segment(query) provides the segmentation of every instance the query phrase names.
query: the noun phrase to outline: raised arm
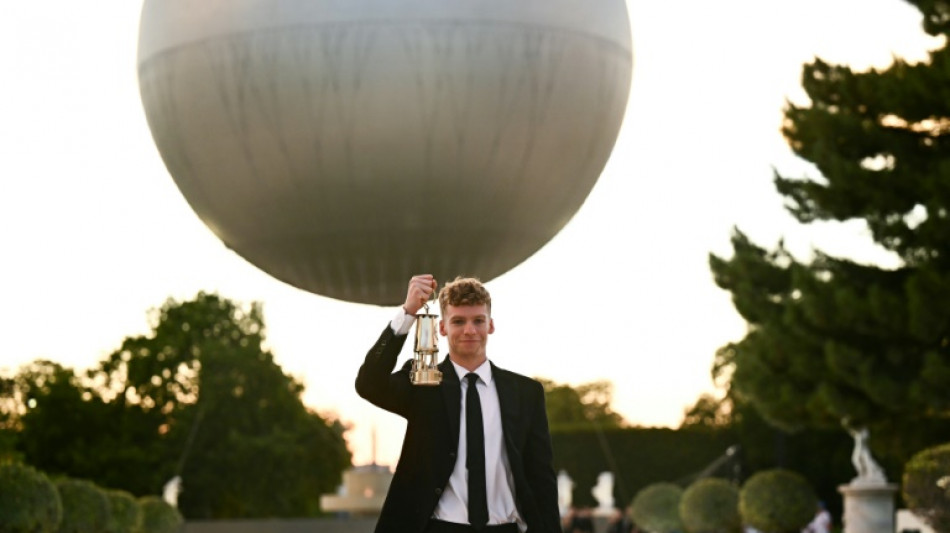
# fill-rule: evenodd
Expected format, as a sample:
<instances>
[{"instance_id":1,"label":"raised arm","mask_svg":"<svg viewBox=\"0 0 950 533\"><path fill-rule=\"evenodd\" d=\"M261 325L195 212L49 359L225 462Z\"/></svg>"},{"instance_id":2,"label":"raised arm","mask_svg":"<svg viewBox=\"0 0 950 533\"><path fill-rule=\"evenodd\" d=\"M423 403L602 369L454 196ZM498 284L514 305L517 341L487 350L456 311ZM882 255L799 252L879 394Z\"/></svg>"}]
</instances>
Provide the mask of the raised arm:
<instances>
[{"instance_id":1,"label":"raised arm","mask_svg":"<svg viewBox=\"0 0 950 533\"><path fill-rule=\"evenodd\" d=\"M356 379L356 390L361 397L382 408L406 417L412 387L408 375L409 369L408 365L393 373L400 352L405 344L413 320L412 316L427 302L438 286L433 276L426 274L414 276L409 283L406 300L402 309L405 315L387 325L374 345L367 353Z\"/></svg>"}]
</instances>

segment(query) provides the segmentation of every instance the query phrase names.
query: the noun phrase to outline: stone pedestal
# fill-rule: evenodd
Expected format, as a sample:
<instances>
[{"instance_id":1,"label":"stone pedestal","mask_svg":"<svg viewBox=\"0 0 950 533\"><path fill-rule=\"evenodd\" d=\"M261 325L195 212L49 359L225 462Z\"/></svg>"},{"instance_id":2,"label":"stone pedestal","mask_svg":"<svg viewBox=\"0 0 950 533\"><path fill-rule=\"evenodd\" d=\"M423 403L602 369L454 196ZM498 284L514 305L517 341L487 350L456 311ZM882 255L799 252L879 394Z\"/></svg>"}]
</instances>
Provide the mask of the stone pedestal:
<instances>
[{"instance_id":1,"label":"stone pedestal","mask_svg":"<svg viewBox=\"0 0 950 533\"><path fill-rule=\"evenodd\" d=\"M895 529L895 514L894 495L897 489L897 485L884 483L858 483L839 486L839 491L844 495L844 533L893 533Z\"/></svg>"}]
</instances>

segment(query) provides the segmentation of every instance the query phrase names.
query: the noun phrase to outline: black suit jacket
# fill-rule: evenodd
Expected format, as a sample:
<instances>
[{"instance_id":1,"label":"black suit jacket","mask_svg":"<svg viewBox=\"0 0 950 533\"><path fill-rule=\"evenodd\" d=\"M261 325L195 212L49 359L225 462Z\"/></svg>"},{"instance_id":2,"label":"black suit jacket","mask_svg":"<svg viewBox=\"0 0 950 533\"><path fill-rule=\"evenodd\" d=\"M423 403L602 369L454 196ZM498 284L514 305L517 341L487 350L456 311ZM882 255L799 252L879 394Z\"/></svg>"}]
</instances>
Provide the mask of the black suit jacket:
<instances>
[{"instance_id":1,"label":"black suit jacket","mask_svg":"<svg viewBox=\"0 0 950 533\"><path fill-rule=\"evenodd\" d=\"M457 454L460 428L461 392L459 378L447 357L439 366L444 378L440 386L417 386L410 383L409 372L411 360L395 373L396 361L408 335L395 335L388 325L369 351L356 379L356 391L364 398L378 406L406 418L407 428L400 457L376 529L376 533L422 533L432 515L453 470ZM491 365L499 399L506 452L514 481L516 506L530 533L560 533L556 477L552 464L552 451L542 387L536 380Z\"/></svg>"}]
</instances>

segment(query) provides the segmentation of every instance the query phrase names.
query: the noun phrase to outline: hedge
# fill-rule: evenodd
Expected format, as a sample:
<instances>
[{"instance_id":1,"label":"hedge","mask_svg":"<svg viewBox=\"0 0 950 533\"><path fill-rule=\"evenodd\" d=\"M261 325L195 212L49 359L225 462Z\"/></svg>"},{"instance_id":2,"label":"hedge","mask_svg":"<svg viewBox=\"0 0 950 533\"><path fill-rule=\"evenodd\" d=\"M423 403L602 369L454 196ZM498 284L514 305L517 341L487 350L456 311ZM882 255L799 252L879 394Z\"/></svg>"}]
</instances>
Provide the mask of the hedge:
<instances>
[{"instance_id":1,"label":"hedge","mask_svg":"<svg viewBox=\"0 0 950 533\"><path fill-rule=\"evenodd\" d=\"M61 499L56 488L46 475L29 466L18 463L0 464L0 533L54 533L62 520L63 511Z\"/></svg>"}]
</instances>

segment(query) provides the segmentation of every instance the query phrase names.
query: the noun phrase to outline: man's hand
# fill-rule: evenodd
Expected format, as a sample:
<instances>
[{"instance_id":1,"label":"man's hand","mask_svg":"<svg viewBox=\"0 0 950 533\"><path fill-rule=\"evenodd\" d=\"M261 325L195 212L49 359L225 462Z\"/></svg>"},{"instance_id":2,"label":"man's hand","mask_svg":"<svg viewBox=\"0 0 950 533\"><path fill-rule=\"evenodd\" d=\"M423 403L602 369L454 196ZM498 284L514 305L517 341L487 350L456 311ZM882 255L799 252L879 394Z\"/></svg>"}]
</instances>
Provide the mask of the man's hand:
<instances>
[{"instance_id":1,"label":"man's hand","mask_svg":"<svg viewBox=\"0 0 950 533\"><path fill-rule=\"evenodd\" d=\"M410 280L408 288L406 300L403 307L406 312L411 315L415 315L425 304L435 292L437 286L437 282L431 274L416 275Z\"/></svg>"}]
</instances>

